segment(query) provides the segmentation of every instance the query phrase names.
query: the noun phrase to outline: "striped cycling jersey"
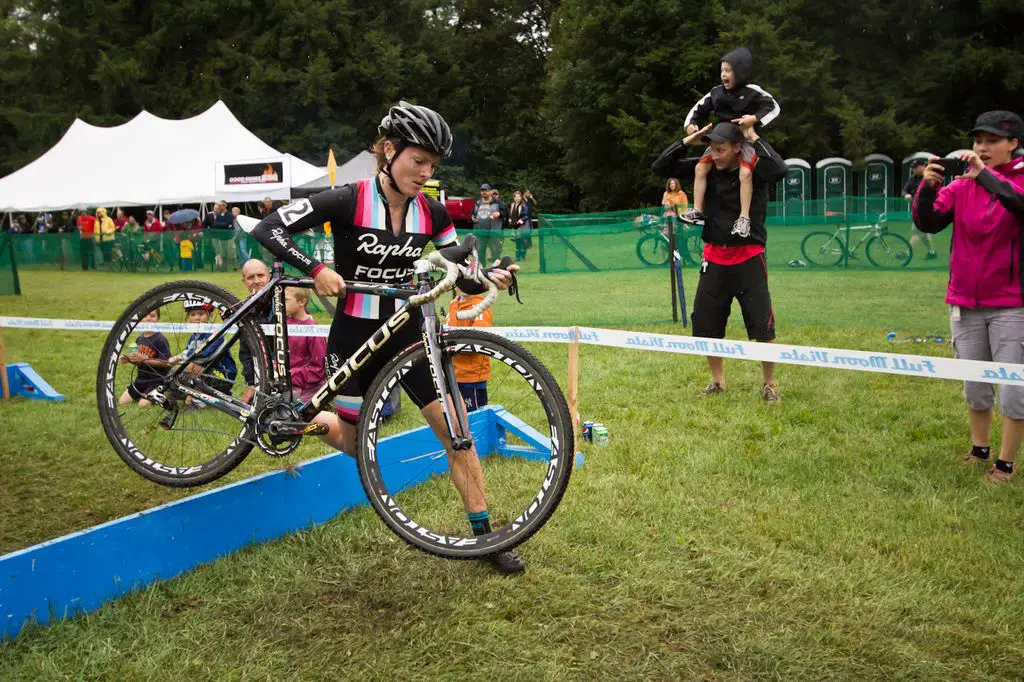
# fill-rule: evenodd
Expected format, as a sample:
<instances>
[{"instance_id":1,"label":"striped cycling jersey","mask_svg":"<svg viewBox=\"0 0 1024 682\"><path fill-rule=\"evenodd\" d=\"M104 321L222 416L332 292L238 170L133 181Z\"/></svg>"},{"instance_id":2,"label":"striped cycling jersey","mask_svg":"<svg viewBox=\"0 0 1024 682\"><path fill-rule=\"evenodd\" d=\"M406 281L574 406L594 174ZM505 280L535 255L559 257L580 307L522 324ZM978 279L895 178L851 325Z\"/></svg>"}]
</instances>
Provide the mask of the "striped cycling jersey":
<instances>
[{"instance_id":1,"label":"striped cycling jersey","mask_svg":"<svg viewBox=\"0 0 1024 682\"><path fill-rule=\"evenodd\" d=\"M293 202L270 214L252 230L253 236L278 258L313 276L323 265L299 249L291 236L330 221L332 227L336 270L345 280L387 284L406 284L413 279L413 261L421 257L429 242L440 248L456 243L456 232L447 211L441 203L421 192L407 201L404 222L397 234L391 228L388 204L377 178L370 178ZM349 293L344 299L342 313L364 319L381 319L389 317L402 302L369 294Z\"/></svg>"}]
</instances>

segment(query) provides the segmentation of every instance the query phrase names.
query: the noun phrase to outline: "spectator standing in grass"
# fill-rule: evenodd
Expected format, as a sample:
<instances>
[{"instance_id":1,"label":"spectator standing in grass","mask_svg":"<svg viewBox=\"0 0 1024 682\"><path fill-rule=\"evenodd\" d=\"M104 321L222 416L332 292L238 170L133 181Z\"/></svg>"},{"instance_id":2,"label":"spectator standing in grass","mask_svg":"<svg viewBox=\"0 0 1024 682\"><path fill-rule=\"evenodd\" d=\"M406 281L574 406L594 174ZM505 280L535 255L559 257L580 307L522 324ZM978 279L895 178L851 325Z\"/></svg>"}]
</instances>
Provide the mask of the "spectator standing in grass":
<instances>
[{"instance_id":1,"label":"spectator standing in grass","mask_svg":"<svg viewBox=\"0 0 1024 682\"><path fill-rule=\"evenodd\" d=\"M496 198L490 185L485 183L480 186L481 197L476 202L474 208L474 230L477 236L479 245L479 257L485 262L500 258L503 245L502 231L503 223L503 211L500 201Z\"/></svg>"},{"instance_id":2,"label":"spectator standing in grass","mask_svg":"<svg viewBox=\"0 0 1024 682\"><path fill-rule=\"evenodd\" d=\"M96 218L90 214L88 210L84 210L79 215L77 219L77 225L80 237L81 262L83 271L90 270L96 270L95 250L98 239L98 234L96 234Z\"/></svg>"},{"instance_id":3,"label":"spectator standing in grass","mask_svg":"<svg viewBox=\"0 0 1024 682\"><path fill-rule=\"evenodd\" d=\"M101 207L96 210L96 228L99 235L99 240L102 256L105 261L111 261L113 249L116 237L116 226L113 220L109 217L105 208Z\"/></svg>"},{"instance_id":4,"label":"spectator standing in grass","mask_svg":"<svg viewBox=\"0 0 1024 682\"><path fill-rule=\"evenodd\" d=\"M705 222L701 232L704 243L703 260L691 317L694 336L719 339L724 338L733 298L739 301L748 336L753 341L773 342L776 336L774 312L768 284L768 275L764 256L767 237L765 222L769 187L786 174L786 165L777 152L760 137L754 126L741 127L730 121L696 131L668 148L651 168L665 177L692 177L698 168L706 166ZM750 215L743 234L734 229L740 214L741 194L744 190L740 169L745 162L753 170ZM721 357L707 356L712 380L700 394L701 398L725 392L724 362ZM766 403L777 403L781 399L775 380L775 362L762 362L763 384L759 395ZM699 140L709 144L710 162L704 157L681 158L686 146Z\"/></svg>"},{"instance_id":5,"label":"spectator standing in grass","mask_svg":"<svg viewBox=\"0 0 1024 682\"><path fill-rule=\"evenodd\" d=\"M525 202L522 192L516 191L513 196L513 202L508 209L510 228L515 230L516 254L516 261L521 262L525 259L528 251L532 244L531 234L532 230L532 216L529 203Z\"/></svg>"},{"instance_id":6,"label":"spectator standing in grass","mask_svg":"<svg viewBox=\"0 0 1024 682\"><path fill-rule=\"evenodd\" d=\"M191 272L193 269L193 254L195 246L187 234L180 240L178 244L180 259L180 268L182 272Z\"/></svg>"},{"instance_id":7,"label":"spectator standing in grass","mask_svg":"<svg viewBox=\"0 0 1024 682\"><path fill-rule=\"evenodd\" d=\"M959 157L967 163L967 173L943 187L943 167L932 157L913 201L913 221L925 233L938 233L953 224L949 282L945 301L949 306L954 349L958 358L1019 364L1024 363L1024 275L1022 271L1021 243L1024 226L1024 158L1014 156L1024 133L1024 122L1018 114L1007 111L991 111L980 114L971 132L972 149ZM1009 482L1014 474L1014 463L1024 436L1024 385L999 384L999 403L1003 414L1002 437L998 458L985 475L985 480L995 483ZM990 383L966 382L964 386L972 448L962 459L966 463L990 463L990 436L996 388Z\"/></svg>"},{"instance_id":8,"label":"spectator standing in grass","mask_svg":"<svg viewBox=\"0 0 1024 682\"><path fill-rule=\"evenodd\" d=\"M233 216L228 212L226 202L220 200L215 203L213 211L207 215L204 221L204 227L206 234L211 240L215 256L214 263L216 268L225 269L227 261L234 259L233 246Z\"/></svg>"},{"instance_id":9,"label":"spectator standing in grass","mask_svg":"<svg viewBox=\"0 0 1024 682\"><path fill-rule=\"evenodd\" d=\"M922 181L927 163L922 159L916 159L912 164L913 171L903 189L904 198L908 201L912 201ZM932 235L921 231L916 225L912 223L910 240L909 240L912 250L918 242L924 241L928 249L926 260L936 259L937 256Z\"/></svg>"},{"instance_id":10,"label":"spectator standing in grass","mask_svg":"<svg viewBox=\"0 0 1024 682\"><path fill-rule=\"evenodd\" d=\"M669 178L666 184L661 203L663 207L663 217L670 220L675 218L688 208L689 203L687 195L682 189L678 178Z\"/></svg>"},{"instance_id":11,"label":"spectator standing in grass","mask_svg":"<svg viewBox=\"0 0 1024 682\"><path fill-rule=\"evenodd\" d=\"M238 218L241 214L241 208L236 206L231 208L232 224L233 231L235 238L235 245L237 260L238 263L244 263L250 259L250 250L247 235L245 231L240 229L234 229L234 220Z\"/></svg>"}]
</instances>

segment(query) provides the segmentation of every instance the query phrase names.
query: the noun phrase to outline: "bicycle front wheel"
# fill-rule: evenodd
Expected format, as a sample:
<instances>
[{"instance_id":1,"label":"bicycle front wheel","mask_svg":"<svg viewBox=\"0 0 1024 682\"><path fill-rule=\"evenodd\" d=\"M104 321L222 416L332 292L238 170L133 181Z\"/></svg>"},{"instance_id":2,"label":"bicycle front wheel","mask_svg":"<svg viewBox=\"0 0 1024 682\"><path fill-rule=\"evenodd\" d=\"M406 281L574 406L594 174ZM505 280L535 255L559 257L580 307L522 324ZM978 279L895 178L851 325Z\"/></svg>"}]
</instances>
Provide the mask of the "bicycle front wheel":
<instances>
[{"instance_id":1,"label":"bicycle front wheel","mask_svg":"<svg viewBox=\"0 0 1024 682\"><path fill-rule=\"evenodd\" d=\"M870 238L866 244L866 256L873 265L880 268L900 268L908 266L912 258L912 249L909 242L901 236L893 233L883 233Z\"/></svg>"},{"instance_id":2,"label":"bicycle front wheel","mask_svg":"<svg viewBox=\"0 0 1024 682\"><path fill-rule=\"evenodd\" d=\"M199 345L210 333L197 331L198 326L218 328L238 300L234 295L212 284L194 281L178 281L159 286L142 295L126 309L109 333L101 355L97 379L97 404L103 429L113 449L136 472L151 481L171 487L192 487L212 482L234 469L250 453L256 436L253 423L220 410L217 406L238 399L246 388L236 358L244 345L252 358L254 387L258 390L268 378L267 355L258 326L250 317L226 331L216 351L195 362L175 380L166 366L147 366L141 359L168 361ZM194 398L193 392L209 397L209 401ZM183 382L192 393L182 389Z\"/></svg>"},{"instance_id":3,"label":"bicycle front wheel","mask_svg":"<svg viewBox=\"0 0 1024 682\"><path fill-rule=\"evenodd\" d=\"M645 264L652 267L663 266L668 262L669 256L668 241L662 236L655 234L651 234L643 237L636 243L636 253L639 259Z\"/></svg>"},{"instance_id":4,"label":"bicycle front wheel","mask_svg":"<svg viewBox=\"0 0 1024 682\"><path fill-rule=\"evenodd\" d=\"M554 512L567 487L575 456L575 442L569 412L560 388L547 369L527 350L498 336L480 331L458 330L442 334L442 366L461 380L457 405L466 405L473 446L470 450L446 451L425 415L441 409L436 401L421 411L408 402L398 413L388 409L405 376L428 369L425 347L420 342L405 349L380 372L365 396L357 430L356 456L361 481L373 508L391 530L411 545L429 553L453 559L470 559L491 555L519 545L539 530Z\"/></svg>"},{"instance_id":5,"label":"bicycle front wheel","mask_svg":"<svg viewBox=\"0 0 1024 682\"><path fill-rule=\"evenodd\" d=\"M842 260L844 253L844 248L840 239L833 233L822 231L815 231L806 235L801 243L801 251L809 264L823 266L837 266Z\"/></svg>"}]
</instances>

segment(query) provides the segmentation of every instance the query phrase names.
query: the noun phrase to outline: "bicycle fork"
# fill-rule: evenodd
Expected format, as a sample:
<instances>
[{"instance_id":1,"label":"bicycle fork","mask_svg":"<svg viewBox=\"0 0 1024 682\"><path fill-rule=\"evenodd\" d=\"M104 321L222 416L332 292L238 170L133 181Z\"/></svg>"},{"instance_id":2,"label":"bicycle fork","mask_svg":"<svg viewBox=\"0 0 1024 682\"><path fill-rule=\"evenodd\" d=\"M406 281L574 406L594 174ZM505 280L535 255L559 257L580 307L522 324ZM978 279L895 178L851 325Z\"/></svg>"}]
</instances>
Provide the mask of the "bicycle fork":
<instances>
[{"instance_id":1,"label":"bicycle fork","mask_svg":"<svg viewBox=\"0 0 1024 682\"><path fill-rule=\"evenodd\" d=\"M435 304L431 303L421 306L424 318L423 337L427 352L427 359L436 392L438 396L453 450L458 451L469 450L473 445L465 410L460 407L462 401L458 401L459 392L450 359L446 362L442 356L439 335L440 324L437 317ZM425 273L419 273L420 292L424 293L430 289L430 279Z\"/></svg>"}]
</instances>

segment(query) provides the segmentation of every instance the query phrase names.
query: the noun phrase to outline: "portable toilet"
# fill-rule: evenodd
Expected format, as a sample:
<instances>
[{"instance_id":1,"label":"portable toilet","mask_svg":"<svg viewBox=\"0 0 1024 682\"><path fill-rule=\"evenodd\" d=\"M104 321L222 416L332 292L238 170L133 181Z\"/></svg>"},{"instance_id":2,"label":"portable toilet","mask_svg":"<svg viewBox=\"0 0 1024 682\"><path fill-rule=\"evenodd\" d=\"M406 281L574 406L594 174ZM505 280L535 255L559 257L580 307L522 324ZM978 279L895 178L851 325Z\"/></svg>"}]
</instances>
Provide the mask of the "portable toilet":
<instances>
[{"instance_id":1,"label":"portable toilet","mask_svg":"<svg viewBox=\"0 0 1024 682\"><path fill-rule=\"evenodd\" d=\"M887 212L888 198L893 194L894 174L894 160L885 154L874 153L863 157L863 168L858 172L859 180L859 191L863 199L863 213L883 213Z\"/></svg>"},{"instance_id":2,"label":"portable toilet","mask_svg":"<svg viewBox=\"0 0 1024 682\"><path fill-rule=\"evenodd\" d=\"M831 157L818 161L816 165L817 175L818 199L823 201L823 212L824 216L833 215L842 215L846 213L846 199L851 194L852 186L852 162L848 159L837 157Z\"/></svg>"},{"instance_id":3,"label":"portable toilet","mask_svg":"<svg viewBox=\"0 0 1024 682\"><path fill-rule=\"evenodd\" d=\"M790 158L785 160L787 171L785 176L777 182L776 199L782 208L783 215L786 219L803 217L808 214L807 207L811 197L811 165L806 160L798 158Z\"/></svg>"}]
</instances>

